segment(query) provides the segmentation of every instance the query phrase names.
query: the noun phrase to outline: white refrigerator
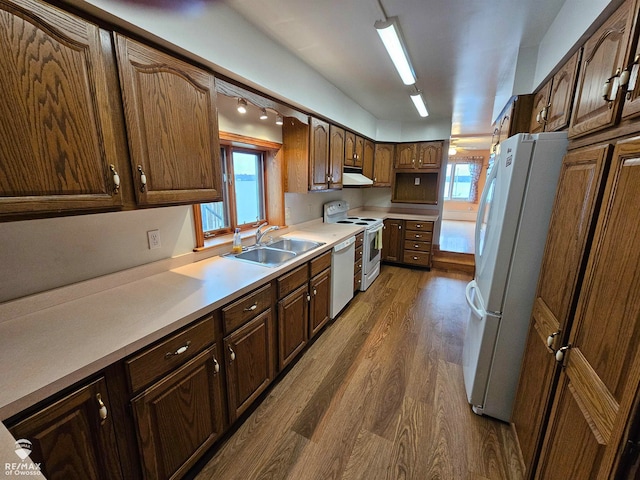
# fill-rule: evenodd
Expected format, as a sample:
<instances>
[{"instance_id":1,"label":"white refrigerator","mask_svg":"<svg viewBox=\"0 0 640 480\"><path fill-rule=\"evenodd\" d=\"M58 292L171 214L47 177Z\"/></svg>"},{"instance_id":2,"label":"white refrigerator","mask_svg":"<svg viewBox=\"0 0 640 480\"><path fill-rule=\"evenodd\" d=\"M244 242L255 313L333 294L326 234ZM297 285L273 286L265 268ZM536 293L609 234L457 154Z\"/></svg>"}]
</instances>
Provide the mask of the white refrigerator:
<instances>
[{"instance_id":1,"label":"white refrigerator","mask_svg":"<svg viewBox=\"0 0 640 480\"><path fill-rule=\"evenodd\" d=\"M567 137L565 131L560 133L518 134L501 143L480 200L476 229L475 278L466 287L466 298L470 311L463 347L463 364L464 382L468 400L477 414L490 416L505 421L510 421L535 292L562 160L567 150Z\"/></svg>"}]
</instances>

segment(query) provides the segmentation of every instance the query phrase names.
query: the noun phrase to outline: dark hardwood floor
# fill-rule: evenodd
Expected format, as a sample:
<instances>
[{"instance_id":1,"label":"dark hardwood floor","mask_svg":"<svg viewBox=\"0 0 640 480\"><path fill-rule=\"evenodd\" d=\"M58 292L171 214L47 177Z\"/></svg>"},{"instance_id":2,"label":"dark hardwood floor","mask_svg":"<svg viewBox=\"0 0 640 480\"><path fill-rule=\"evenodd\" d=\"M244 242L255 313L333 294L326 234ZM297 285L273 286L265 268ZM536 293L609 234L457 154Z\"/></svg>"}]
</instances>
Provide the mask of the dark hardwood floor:
<instances>
[{"instance_id":1,"label":"dark hardwood floor","mask_svg":"<svg viewBox=\"0 0 640 480\"><path fill-rule=\"evenodd\" d=\"M296 479L300 480L355 479L475 479L521 479L523 475L512 432L508 424L473 414L466 401L461 368L462 346L468 311L464 298L464 288L471 277L462 274L415 270L384 265L380 276L368 291L360 293L284 377L272 389L262 403L218 450L196 478L202 480Z\"/></svg>"}]
</instances>

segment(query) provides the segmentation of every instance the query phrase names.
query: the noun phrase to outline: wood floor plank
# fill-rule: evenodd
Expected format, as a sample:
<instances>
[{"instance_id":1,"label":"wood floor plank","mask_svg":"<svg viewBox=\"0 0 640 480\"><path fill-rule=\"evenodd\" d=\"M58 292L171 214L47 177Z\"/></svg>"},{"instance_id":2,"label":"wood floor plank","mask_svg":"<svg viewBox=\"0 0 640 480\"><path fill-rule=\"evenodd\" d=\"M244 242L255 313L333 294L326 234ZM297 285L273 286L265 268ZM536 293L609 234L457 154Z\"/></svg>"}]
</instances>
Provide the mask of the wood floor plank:
<instances>
[{"instance_id":1,"label":"wood floor plank","mask_svg":"<svg viewBox=\"0 0 640 480\"><path fill-rule=\"evenodd\" d=\"M463 291L470 277L464 274L407 269L384 265L379 277L367 291L359 293L354 300L292 367L285 377L276 382L262 403L224 444L217 447L217 452L197 476L197 480L295 480L366 479L519 480L523 477L514 437L507 424L473 414L467 402L462 377L461 350L468 313Z\"/></svg>"}]
</instances>

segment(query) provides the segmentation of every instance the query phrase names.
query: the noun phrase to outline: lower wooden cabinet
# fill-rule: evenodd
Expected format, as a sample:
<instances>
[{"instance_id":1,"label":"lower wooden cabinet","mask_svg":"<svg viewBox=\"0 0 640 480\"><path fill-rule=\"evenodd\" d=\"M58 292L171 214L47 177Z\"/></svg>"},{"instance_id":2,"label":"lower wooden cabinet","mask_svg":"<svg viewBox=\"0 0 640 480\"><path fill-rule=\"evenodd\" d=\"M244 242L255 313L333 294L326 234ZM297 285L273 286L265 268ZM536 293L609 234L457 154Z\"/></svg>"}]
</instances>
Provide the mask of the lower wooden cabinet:
<instances>
[{"instance_id":1,"label":"lower wooden cabinet","mask_svg":"<svg viewBox=\"0 0 640 480\"><path fill-rule=\"evenodd\" d=\"M272 309L271 307L223 339L227 381L227 393L229 417L231 422L235 421L267 387L274 378L272 329L273 321Z\"/></svg>"},{"instance_id":2,"label":"lower wooden cabinet","mask_svg":"<svg viewBox=\"0 0 640 480\"><path fill-rule=\"evenodd\" d=\"M311 339L329 322L330 318L331 273L331 269L327 269L322 272L311 279L309 285L310 296L309 317L309 335Z\"/></svg>"},{"instance_id":3,"label":"lower wooden cabinet","mask_svg":"<svg viewBox=\"0 0 640 480\"><path fill-rule=\"evenodd\" d=\"M384 219L383 240L382 261L397 262L402 261L403 235L403 227L404 221L400 219Z\"/></svg>"},{"instance_id":4,"label":"lower wooden cabinet","mask_svg":"<svg viewBox=\"0 0 640 480\"><path fill-rule=\"evenodd\" d=\"M42 471L48 480L125 479L121 470L110 406L109 398L104 377L100 377L21 421L8 429L16 439L26 439L32 443L32 451L29 457L35 462L41 464Z\"/></svg>"},{"instance_id":5,"label":"lower wooden cabinet","mask_svg":"<svg viewBox=\"0 0 640 480\"><path fill-rule=\"evenodd\" d=\"M215 344L134 398L132 404L139 443L144 478L153 479L166 479L179 478L192 466L202 453L212 445L222 432L224 424L222 402L223 388L216 346Z\"/></svg>"}]
</instances>

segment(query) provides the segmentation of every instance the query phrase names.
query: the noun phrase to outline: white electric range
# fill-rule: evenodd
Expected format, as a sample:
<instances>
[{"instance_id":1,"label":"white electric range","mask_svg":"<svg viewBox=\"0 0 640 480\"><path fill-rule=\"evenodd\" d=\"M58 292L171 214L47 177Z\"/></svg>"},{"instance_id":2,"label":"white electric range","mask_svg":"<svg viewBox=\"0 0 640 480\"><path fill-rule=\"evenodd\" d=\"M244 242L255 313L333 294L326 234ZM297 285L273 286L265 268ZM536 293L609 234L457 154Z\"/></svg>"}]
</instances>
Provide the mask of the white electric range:
<instances>
[{"instance_id":1,"label":"white electric range","mask_svg":"<svg viewBox=\"0 0 640 480\"><path fill-rule=\"evenodd\" d=\"M362 278L360 286L360 291L365 291L373 282L378 276L380 272L380 267L382 243L381 238L383 226L383 220L379 218L348 216L349 205L346 201L338 200L324 204L324 213L323 218L325 223L343 224L350 225L360 225L365 227L364 236L363 255Z\"/></svg>"}]
</instances>

